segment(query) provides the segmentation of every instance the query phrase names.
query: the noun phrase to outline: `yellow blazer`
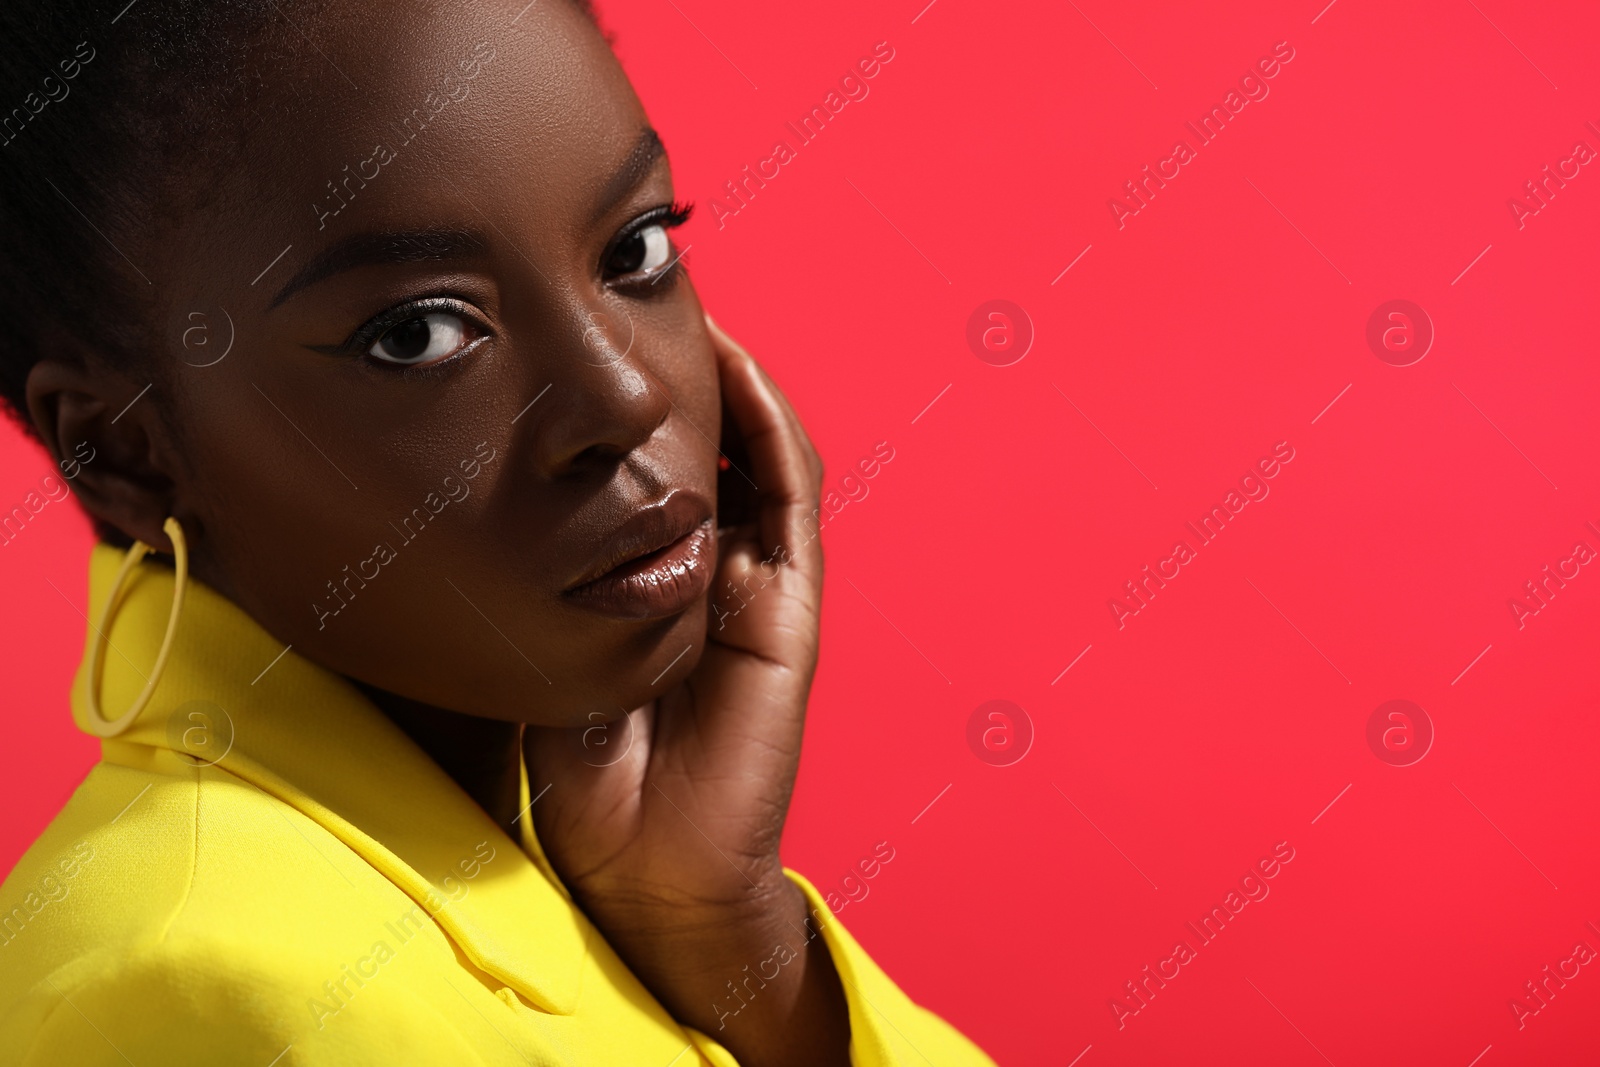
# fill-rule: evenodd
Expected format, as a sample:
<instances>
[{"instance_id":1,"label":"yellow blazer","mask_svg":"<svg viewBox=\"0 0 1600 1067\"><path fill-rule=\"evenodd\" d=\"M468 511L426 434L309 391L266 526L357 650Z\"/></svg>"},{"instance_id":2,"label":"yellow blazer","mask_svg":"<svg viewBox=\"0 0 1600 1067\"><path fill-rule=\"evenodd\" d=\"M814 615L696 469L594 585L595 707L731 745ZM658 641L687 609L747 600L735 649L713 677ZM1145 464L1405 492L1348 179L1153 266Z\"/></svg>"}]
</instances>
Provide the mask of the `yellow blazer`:
<instances>
[{"instance_id":1,"label":"yellow blazer","mask_svg":"<svg viewBox=\"0 0 1600 1067\"><path fill-rule=\"evenodd\" d=\"M0 1064L163 1067L233 1065L612 1065L670 1067L736 1062L716 1039L675 1022L568 897L524 818L514 842L416 745L348 682L288 651L230 601L192 581L171 660L150 706L124 735L103 742L101 760L0 888ZM848 996L854 1065L985 1065L993 1062L949 1025L911 1002L859 947L804 878L789 872L810 900ZM141 563L110 631L102 691L108 716L128 707L144 682L166 626L174 578L169 568ZM90 561L90 603L103 603L122 553L100 545ZM754 998L767 960L729 978ZM73 691L74 716L82 727L86 672L81 667Z\"/></svg>"}]
</instances>

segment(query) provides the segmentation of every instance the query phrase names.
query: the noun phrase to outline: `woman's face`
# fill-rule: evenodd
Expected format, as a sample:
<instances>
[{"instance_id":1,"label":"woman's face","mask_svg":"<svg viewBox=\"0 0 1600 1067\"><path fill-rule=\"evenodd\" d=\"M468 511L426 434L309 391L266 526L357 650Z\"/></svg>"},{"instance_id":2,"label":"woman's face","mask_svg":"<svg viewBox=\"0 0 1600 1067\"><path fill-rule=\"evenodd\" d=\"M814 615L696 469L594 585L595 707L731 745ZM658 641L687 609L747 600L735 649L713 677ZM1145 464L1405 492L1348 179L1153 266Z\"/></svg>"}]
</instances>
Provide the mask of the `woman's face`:
<instances>
[{"instance_id":1,"label":"woman's face","mask_svg":"<svg viewBox=\"0 0 1600 1067\"><path fill-rule=\"evenodd\" d=\"M601 34L571 3L377 4L339 0L292 28L312 44L301 63L269 72L238 156L228 161L204 208L184 218L155 252L169 297L167 370L150 396L174 436L173 509L194 542L197 572L295 650L344 675L415 700L473 714L566 726L637 706L684 677L702 652L713 563L720 407L715 360L695 292L674 263L671 173L659 141Z\"/></svg>"}]
</instances>

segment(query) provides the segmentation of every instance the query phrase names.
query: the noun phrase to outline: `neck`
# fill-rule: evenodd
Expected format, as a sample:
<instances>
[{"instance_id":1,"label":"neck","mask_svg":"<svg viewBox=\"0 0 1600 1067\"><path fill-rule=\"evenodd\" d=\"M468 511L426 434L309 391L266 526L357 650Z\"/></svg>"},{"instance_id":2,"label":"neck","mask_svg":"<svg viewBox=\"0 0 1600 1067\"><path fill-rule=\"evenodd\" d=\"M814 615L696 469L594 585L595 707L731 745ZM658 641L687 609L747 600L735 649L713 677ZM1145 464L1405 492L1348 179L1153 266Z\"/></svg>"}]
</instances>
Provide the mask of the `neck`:
<instances>
[{"instance_id":1,"label":"neck","mask_svg":"<svg viewBox=\"0 0 1600 1067\"><path fill-rule=\"evenodd\" d=\"M522 724L452 712L355 682L358 688L435 761L513 840L517 839L516 821L520 796L521 744Z\"/></svg>"}]
</instances>

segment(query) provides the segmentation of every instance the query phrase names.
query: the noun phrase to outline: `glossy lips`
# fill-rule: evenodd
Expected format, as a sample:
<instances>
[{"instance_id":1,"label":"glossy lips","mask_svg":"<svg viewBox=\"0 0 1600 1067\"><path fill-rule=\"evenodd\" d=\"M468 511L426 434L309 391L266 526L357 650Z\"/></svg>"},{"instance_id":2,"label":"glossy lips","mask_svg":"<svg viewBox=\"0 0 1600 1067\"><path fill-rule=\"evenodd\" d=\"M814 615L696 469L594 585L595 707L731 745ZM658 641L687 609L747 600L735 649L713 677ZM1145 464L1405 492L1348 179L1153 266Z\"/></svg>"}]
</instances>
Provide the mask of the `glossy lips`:
<instances>
[{"instance_id":1,"label":"glossy lips","mask_svg":"<svg viewBox=\"0 0 1600 1067\"><path fill-rule=\"evenodd\" d=\"M710 506L697 496L675 491L662 502L639 511L605 542L592 567L563 593L576 606L618 618L643 619L667 616L685 610L709 590L715 563L715 535Z\"/></svg>"}]
</instances>

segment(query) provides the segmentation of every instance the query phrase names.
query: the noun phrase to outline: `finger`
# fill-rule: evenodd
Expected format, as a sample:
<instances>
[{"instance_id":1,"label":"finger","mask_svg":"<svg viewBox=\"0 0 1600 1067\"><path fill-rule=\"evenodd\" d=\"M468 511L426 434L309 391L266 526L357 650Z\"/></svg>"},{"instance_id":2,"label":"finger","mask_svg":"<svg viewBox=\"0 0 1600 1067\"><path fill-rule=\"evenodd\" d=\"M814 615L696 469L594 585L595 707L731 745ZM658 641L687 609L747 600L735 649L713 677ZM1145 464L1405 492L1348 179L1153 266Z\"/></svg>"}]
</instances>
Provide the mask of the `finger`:
<instances>
[{"instance_id":1,"label":"finger","mask_svg":"<svg viewBox=\"0 0 1600 1067\"><path fill-rule=\"evenodd\" d=\"M724 331L708 314L706 320L715 338L739 356L750 361L756 373L771 390L791 424L793 432L798 435L816 478L820 483L822 472L822 460L807 432L788 398L761 365L748 352L741 344Z\"/></svg>"},{"instance_id":2,"label":"finger","mask_svg":"<svg viewBox=\"0 0 1600 1067\"><path fill-rule=\"evenodd\" d=\"M707 317L707 321L717 354L724 398L750 453L757 485L759 529L762 548L769 554L784 546L792 557L814 575L820 562L820 546L816 546L815 530L806 526L818 510L819 486L816 473L815 450L782 393L749 354Z\"/></svg>"}]
</instances>

